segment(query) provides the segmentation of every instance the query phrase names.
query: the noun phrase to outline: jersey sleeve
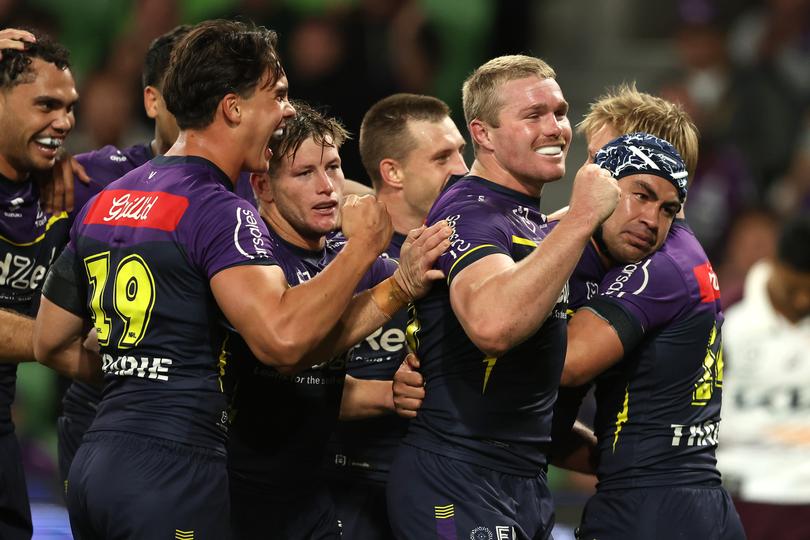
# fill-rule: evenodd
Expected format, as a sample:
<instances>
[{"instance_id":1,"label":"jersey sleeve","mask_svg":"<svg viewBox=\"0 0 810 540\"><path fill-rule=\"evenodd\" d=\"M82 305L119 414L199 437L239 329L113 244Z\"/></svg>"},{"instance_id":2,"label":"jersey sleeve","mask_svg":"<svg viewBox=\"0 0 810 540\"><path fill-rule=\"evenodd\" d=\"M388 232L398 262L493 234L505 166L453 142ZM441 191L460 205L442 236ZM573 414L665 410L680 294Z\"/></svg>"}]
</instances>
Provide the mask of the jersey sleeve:
<instances>
[{"instance_id":1,"label":"jersey sleeve","mask_svg":"<svg viewBox=\"0 0 810 540\"><path fill-rule=\"evenodd\" d=\"M219 272L232 266L245 265L273 265L278 264L273 255L272 244L266 226L255 208L248 202L230 192L220 191L214 193L199 205L197 213L190 223L188 246L192 260L203 269L209 279Z\"/></svg>"},{"instance_id":2,"label":"jersey sleeve","mask_svg":"<svg viewBox=\"0 0 810 540\"><path fill-rule=\"evenodd\" d=\"M599 286L600 294L588 302L585 307L598 315L615 328L626 350L632 349L644 335L668 323L680 313L688 304L690 298L683 292L688 289L684 278L678 267L671 258L664 253L659 252L637 263L616 267L608 271Z\"/></svg>"},{"instance_id":3,"label":"jersey sleeve","mask_svg":"<svg viewBox=\"0 0 810 540\"><path fill-rule=\"evenodd\" d=\"M450 247L438 259L436 267L444 272L449 285L459 272L471 264L489 255L500 253L510 256L511 236L504 218L486 203L459 202L451 201L441 208L433 208L426 224L430 225L442 219L446 220L453 231L450 238Z\"/></svg>"}]
</instances>

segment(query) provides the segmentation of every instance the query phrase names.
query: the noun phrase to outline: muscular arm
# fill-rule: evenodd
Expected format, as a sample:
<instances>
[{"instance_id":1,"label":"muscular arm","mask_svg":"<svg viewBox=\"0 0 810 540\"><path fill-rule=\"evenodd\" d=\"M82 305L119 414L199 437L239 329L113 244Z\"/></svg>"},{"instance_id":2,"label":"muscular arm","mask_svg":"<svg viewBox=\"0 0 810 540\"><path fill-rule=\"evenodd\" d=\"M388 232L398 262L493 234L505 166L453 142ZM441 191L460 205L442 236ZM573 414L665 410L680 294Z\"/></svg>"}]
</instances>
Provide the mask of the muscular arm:
<instances>
[{"instance_id":1,"label":"muscular arm","mask_svg":"<svg viewBox=\"0 0 810 540\"><path fill-rule=\"evenodd\" d=\"M369 380L359 379L347 374L341 403L340 420L357 420L381 415L393 412L394 408L392 385L392 380Z\"/></svg>"},{"instance_id":2,"label":"muscular arm","mask_svg":"<svg viewBox=\"0 0 810 540\"><path fill-rule=\"evenodd\" d=\"M575 266L593 230L593 224L568 215L560 223L530 255L517 263L504 254L489 255L461 270L452 282L450 288L450 300L455 313L473 343L488 355L499 356L526 339L540 327L552 309Z\"/></svg>"},{"instance_id":3,"label":"muscular arm","mask_svg":"<svg viewBox=\"0 0 810 540\"><path fill-rule=\"evenodd\" d=\"M34 328L34 354L41 363L57 371L67 377L77 379L100 386L102 377L100 356L96 353L84 348L84 323L83 319L53 303L43 295Z\"/></svg>"},{"instance_id":4,"label":"muscular arm","mask_svg":"<svg viewBox=\"0 0 810 540\"><path fill-rule=\"evenodd\" d=\"M34 320L23 315L13 312L0 309L0 363L14 363L34 361L33 340Z\"/></svg>"},{"instance_id":5,"label":"muscular arm","mask_svg":"<svg viewBox=\"0 0 810 540\"><path fill-rule=\"evenodd\" d=\"M214 275L210 282L215 299L227 318L246 341L256 358L284 373L291 373L308 367L319 361L310 354L333 329L352 299L355 288L377 254L349 238L344 248L324 270L312 279L295 287L289 287L282 269L277 266L257 266L251 265L231 267Z\"/></svg>"},{"instance_id":6,"label":"muscular arm","mask_svg":"<svg viewBox=\"0 0 810 540\"><path fill-rule=\"evenodd\" d=\"M561 386L577 386L587 383L621 359L624 354L624 347L614 327L604 319L587 309L581 309L574 314L568 325L568 343L564 367L561 379Z\"/></svg>"}]
</instances>

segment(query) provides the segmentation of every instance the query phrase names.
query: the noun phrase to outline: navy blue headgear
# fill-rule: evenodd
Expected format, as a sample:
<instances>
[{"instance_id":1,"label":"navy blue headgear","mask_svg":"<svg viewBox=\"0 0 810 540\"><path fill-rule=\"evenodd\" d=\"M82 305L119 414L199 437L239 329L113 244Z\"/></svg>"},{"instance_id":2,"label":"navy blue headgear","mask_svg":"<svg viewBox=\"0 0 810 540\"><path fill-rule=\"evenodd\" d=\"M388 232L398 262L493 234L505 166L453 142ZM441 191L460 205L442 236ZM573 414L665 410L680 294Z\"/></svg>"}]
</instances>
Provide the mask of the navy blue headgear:
<instances>
[{"instance_id":1,"label":"navy blue headgear","mask_svg":"<svg viewBox=\"0 0 810 540\"><path fill-rule=\"evenodd\" d=\"M670 182L677 190L679 201L683 203L687 194L687 186L688 174L683 160L675 148L665 140L643 132L637 132L618 137L607 144L596 153L594 160L596 164L612 173L617 180L630 175L639 174L649 174L658 176Z\"/></svg>"}]
</instances>

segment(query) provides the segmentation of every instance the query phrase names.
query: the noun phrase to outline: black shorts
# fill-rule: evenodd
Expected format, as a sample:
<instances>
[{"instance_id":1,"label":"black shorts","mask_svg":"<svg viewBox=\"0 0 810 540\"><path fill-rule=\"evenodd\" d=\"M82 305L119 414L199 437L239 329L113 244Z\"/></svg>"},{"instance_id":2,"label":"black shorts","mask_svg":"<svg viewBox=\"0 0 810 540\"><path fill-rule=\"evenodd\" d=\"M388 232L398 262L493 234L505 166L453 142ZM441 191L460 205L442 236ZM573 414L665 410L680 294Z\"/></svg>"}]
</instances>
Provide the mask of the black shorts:
<instances>
[{"instance_id":1,"label":"black shorts","mask_svg":"<svg viewBox=\"0 0 810 540\"><path fill-rule=\"evenodd\" d=\"M577 537L581 540L676 540L689 539L712 540L745 540L745 535L738 514L728 493L723 488L719 487L657 487L598 491L586 504Z\"/></svg>"},{"instance_id":2,"label":"black shorts","mask_svg":"<svg viewBox=\"0 0 810 540\"><path fill-rule=\"evenodd\" d=\"M234 540L278 539L291 540L340 540L341 533L333 502L325 484L321 482L302 481L287 488L272 487L231 473L230 481L232 533Z\"/></svg>"},{"instance_id":3,"label":"black shorts","mask_svg":"<svg viewBox=\"0 0 810 540\"><path fill-rule=\"evenodd\" d=\"M64 486L66 486L70 466L81 443L83 437L89 426L86 422L80 421L70 415L63 415L58 418L57 429L57 450L60 479Z\"/></svg>"},{"instance_id":4,"label":"black shorts","mask_svg":"<svg viewBox=\"0 0 810 540\"><path fill-rule=\"evenodd\" d=\"M0 436L0 539L7 540L30 540L32 536L32 522L29 502L19 446L14 431Z\"/></svg>"},{"instance_id":5,"label":"black shorts","mask_svg":"<svg viewBox=\"0 0 810 540\"><path fill-rule=\"evenodd\" d=\"M475 540L544 540L550 537L554 522L553 503L544 472L533 477L508 474L439 455L404 444L398 451L389 474L387 497L390 521L396 538L402 539Z\"/></svg>"},{"instance_id":6,"label":"black shorts","mask_svg":"<svg viewBox=\"0 0 810 540\"><path fill-rule=\"evenodd\" d=\"M349 540L389 540L393 538L387 510L385 483L366 479L350 478L348 473L329 480L329 487L342 528L343 538Z\"/></svg>"},{"instance_id":7,"label":"black shorts","mask_svg":"<svg viewBox=\"0 0 810 540\"><path fill-rule=\"evenodd\" d=\"M143 540L166 539L189 540L221 540L230 538L228 486L225 456L211 450L146 436L115 432L92 432L86 434L70 468L66 496L72 531L76 540Z\"/></svg>"}]
</instances>

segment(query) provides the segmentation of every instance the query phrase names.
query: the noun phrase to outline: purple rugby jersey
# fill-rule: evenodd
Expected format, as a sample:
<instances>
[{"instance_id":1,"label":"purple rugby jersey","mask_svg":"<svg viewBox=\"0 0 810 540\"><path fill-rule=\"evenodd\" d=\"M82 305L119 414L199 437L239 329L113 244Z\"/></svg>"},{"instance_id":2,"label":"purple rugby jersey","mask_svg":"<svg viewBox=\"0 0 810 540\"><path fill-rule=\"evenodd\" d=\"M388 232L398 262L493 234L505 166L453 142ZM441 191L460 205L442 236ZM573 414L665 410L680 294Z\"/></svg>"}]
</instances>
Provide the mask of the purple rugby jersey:
<instances>
[{"instance_id":1,"label":"purple rugby jersey","mask_svg":"<svg viewBox=\"0 0 810 540\"><path fill-rule=\"evenodd\" d=\"M407 420L397 415L384 415L367 419L338 422L327 448L323 464L330 473L345 474L353 478L361 478L384 482L396 451L407 429ZM348 353L347 374L362 379L391 380L407 353L405 334L408 318L408 309L403 309L392 316L391 320L367 337ZM392 240L383 256L392 259L399 259L401 248L406 236L395 232Z\"/></svg>"},{"instance_id":2,"label":"purple rugby jersey","mask_svg":"<svg viewBox=\"0 0 810 540\"><path fill-rule=\"evenodd\" d=\"M346 372L346 354L342 354L294 375L284 375L255 359L243 339L231 331L224 349L227 358L226 385L231 391L230 417L231 421L228 444L229 474L237 480L243 479L278 493L291 493L297 490L307 490L311 481L319 476L325 446L337 422ZM339 233L329 235L323 250L312 251L291 244L283 239L271 228L269 233L274 257L283 270L290 285L295 286L313 278L331 262L345 245L346 239ZM372 287L390 276L396 270L396 263L389 258L379 257L357 285L358 292Z\"/></svg>"},{"instance_id":3,"label":"purple rugby jersey","mask_svg":"<svg viewBox=\"0 0 810 540\"><path fill-rule=\"evenodd\" d=\"M544 240L548 232L546 219L538 210L540 201L475 176L469 176L456 182L442 193L428 216L428 225L445 218L454 230L449 250L440 257L437 266L447 277L446 282L436 283L429 294L415 304L408 330L409 343L421 360L421 369L426 381L426 397L417 417L410 423L405 443L448 457L477 464L505 473L534 476L546 465L547 444L550 440L551 418L564 359L566 343L566 314L568 291L566 287L546 321L534 335L499 358L489 358L470 341L450 307L449 284L463 268L490 254L504 254L519 262Z\"/></svg>"},{"instance_id":4,"label":"purple rugby jersey","mask_svg":"<svg viewBox=\"0 0 810 540\"><path fill-rule=\"evenodd\" d=\"M254 206L232 193L230 180L215 165L200 157L157 157L112 183L81 210L71 231L71 242L62 256L68 258L87 303L86 312L77 315L92 318L97 331L104 367L104 394L89 432L119 431L145 435L224 451L227 418L220 376L219 349L223 340L222 315L211 294L209 280L219 271L241 264L275 265L269 235Z\"/></svg>"},{"instance_id":5,"label":"purple rugby jersey","mask_svg":"<svg viewBox=\"0 0 810 540\"><path fill-rule=\"evenodd\" d=\"M599 454L598 489L615 489L641 486L720 485L720 476L714 464L720 416L723 364L721 342L722 313L717 278L704 252L691 230L683 220L675 220L663 248L637 263L614 267L608 272L600 285L599 296L586 305L616 328L625 350L625 357L596 379L597 414L595 424Z\"/></svg>"},{"instance_id":6,"label":"purple rugby jersey","mask_svg":"<svg viewBox=\"0 0 810 540\"><path fill-rule=\"evenodd\" d=\"M154 154L149 143L142 143L123 149L119 149L111 145L75 156L76 160L84 167L91 180L88 185L75 181L76 207L79 211L84 203L109 184L152 159ZM74 428L86 430L95 416L98 402L101 398L101 391L81 381L73 381L65 393L62 402L64 416L69 417ZM255 200L250 185L248 172L241 174L234 188L234 192L255 205Z\"/></svg>"}]
</instances>

